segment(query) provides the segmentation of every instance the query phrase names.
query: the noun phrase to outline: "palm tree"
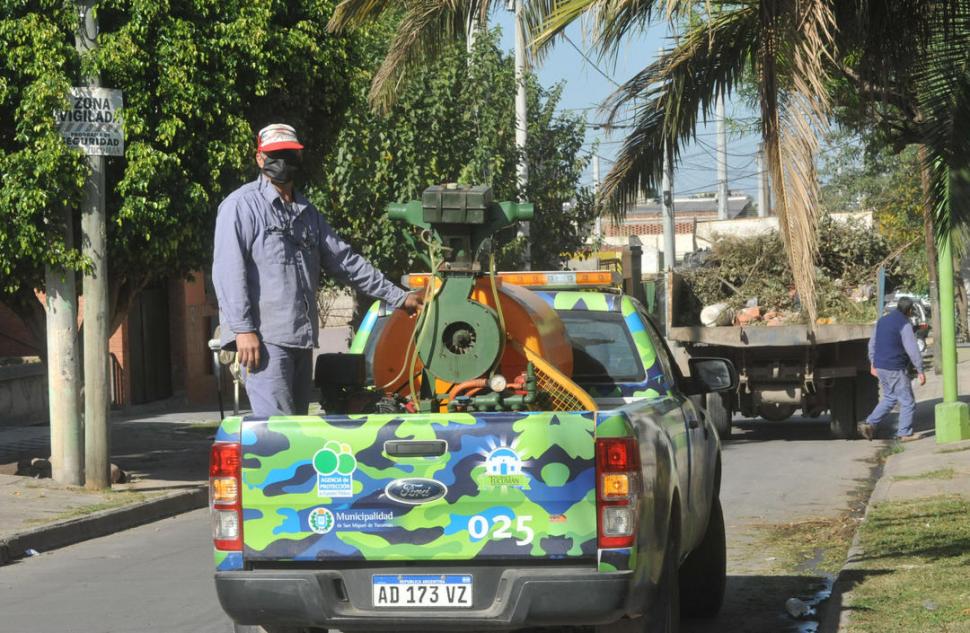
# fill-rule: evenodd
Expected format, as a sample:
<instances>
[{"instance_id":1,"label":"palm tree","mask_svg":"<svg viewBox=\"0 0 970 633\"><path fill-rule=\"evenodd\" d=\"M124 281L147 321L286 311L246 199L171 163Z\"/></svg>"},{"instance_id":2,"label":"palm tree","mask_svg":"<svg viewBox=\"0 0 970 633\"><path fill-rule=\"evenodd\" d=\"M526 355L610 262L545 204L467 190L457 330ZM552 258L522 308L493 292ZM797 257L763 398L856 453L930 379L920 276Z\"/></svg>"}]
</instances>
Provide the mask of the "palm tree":
<instances>
[{"instance_id":1,"label":"palm tree","mask_svg":"<svg viewBox=\"0 0 970 633\"><path fill-rule=\"evenodd\" d=\"M952 32L970 33L961 20L969 0L914 0L880 3L864 0L531 0L527 10L534 49L540 54L575 20L588 17L593 41L602 55L616 54L629 33L659 19L669 20L681 34L675 45L621 86L605 105L612 125L627 108L632 108L632 128L601 192L603 207L619 217L642 195L657 188L665 153L673 160L694 137L698 124L708 118L717 99L752 81L756 83L767 162L776 192L779 223L800 297L811 324L816 320L815 273L818 183L814 165L820 136L827 128L833 107L829 96L834 83L847 80L860 104L891 104L899 93L911 94L919 85L925 111L945 110L963 68L955 60L969 49ZM389 105L397 82L414 64L433 56L444 41L464 38L474 18L485 18L493 8L492 0L343 0L330 25L337 29L359 24L392 7L405 10L389 54L372 85L371 102L377 108ZM932 127L922 118L912 122L916 137L927 136L937 166L947 163L946 127ZM953 211L938 206L937 228L946 231Z\"/></svg>"}]
</instances>

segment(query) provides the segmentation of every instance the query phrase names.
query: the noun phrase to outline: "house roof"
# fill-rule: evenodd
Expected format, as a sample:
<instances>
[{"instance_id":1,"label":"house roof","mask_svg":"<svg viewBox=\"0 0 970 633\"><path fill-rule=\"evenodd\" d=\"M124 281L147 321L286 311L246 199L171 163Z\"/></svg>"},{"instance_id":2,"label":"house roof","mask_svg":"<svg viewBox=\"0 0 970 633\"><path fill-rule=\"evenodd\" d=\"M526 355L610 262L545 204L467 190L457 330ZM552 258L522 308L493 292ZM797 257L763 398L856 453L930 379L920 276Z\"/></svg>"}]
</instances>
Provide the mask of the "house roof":
<instances>
[{"instance_id":1,"label":"house roof","mask_svg":"<svg viewBox=\"0 0 970 633\"><path fill-rule=\"evenodd\" d=\"M674 198L674 210L675 216L688 215L717 215L717 201L716 197ZM641 200L628 212L626 222L635 222L646 217L659 216L662 210L660 200L655 198ZM746 214L753 206L753 199L748 194L731 194L728 198L728 218L732 219Z\"/></svg>"}]
</instances>

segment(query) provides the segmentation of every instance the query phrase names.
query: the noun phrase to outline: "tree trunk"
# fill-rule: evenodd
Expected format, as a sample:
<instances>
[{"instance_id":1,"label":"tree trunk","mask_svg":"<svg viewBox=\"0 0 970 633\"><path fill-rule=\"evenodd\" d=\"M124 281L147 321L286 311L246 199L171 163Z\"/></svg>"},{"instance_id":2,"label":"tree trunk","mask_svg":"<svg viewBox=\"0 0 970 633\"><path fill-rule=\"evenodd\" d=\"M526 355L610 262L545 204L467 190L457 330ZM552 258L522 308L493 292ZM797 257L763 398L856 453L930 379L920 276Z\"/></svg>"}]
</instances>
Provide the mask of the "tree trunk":
<instances>
[{"instance_id":1,"label":"tree trunk","mask_svg":"<svg viewBox=\"0 0 970 633\"><path fill-rule=\"evenodd\" d=\"M935 238L930 191L930 174L928 164L928 151L925 145L920 145L918 150L921 167L921 181L923 197L924 238L927 257L927 267L929 279L929 290L931 306L931 331L933 339L933 360L934 372L939 375L942 371L940 362L941 354L940 323L939 307L940 301L938 281L938 259Z\"/></svg>"}]
</instances>

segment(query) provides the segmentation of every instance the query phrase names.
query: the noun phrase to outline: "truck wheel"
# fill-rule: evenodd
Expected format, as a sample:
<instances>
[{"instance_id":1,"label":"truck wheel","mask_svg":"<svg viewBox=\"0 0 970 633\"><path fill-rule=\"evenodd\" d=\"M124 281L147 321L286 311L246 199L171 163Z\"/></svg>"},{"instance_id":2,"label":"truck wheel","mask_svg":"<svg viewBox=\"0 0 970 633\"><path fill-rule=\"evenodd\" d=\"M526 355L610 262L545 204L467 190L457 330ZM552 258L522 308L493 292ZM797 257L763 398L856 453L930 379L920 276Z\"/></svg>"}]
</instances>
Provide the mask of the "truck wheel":
<instances>
[{"instance_id":1,"label":"truck wheel","mask_svg":"<svg viewBox=\"0 0 970 633\"><path fill-rule=\"evenodd\" d=\"M719 498L715 497L712 504L708 525L701 543L688 557L680 569L680 593L688 598L681 602L681 613L684 617L695 618L713 618L719 613L722 604L726 585L726 543L724 518Z\"/></svg>"},{"instance_id":2,"label":"truck wheel","mask_svg":"<svg viewBox=\"0 0 970 633\"><path fill-rule=\"evenodd\" d=\"M732 429L731 420L732 414L729 395L720 393L708 393L706 396L706 413L721 439L726 440L731 437Z\"/></svg>"},{"instance_id":3,"label":"truck wheel","mask_svg":"<svg viewBox=\"0 0 970 633\"><path fill-rule=\"evenodd\" d=\"M609 624L596 626L595 633L680 633L680 615L678 549L676 535L672 532L668 542L664 557L664 567L656 600L652 602L652 609L645 617L627 618Z\"/></svg>"},{"instance_id":4,"label":"truck wheel","mask_svg":"<svg viewBox=\"0 0 970 633\"><path fill-rule=\"evenodd\" d=\"M646 633L680 633L680 611L679 555L678 536L673 524L669 535L664 560L664 569L652 615L648 620L647 625L644 629ZM680 511L675 506L674 511Z\"/></svg>"},{"instance_id":5,"label":"truck wheel","mask_svg":"<svg viewBox=\"0 0 970 633\"><path fill-rule=\"evenodd\" d=\"M829 407L831 416L830 425L830 431L833 438L838 439L855 439L857 435L857 422L855 400L855 378L837 378L834 382L830 395Z\"/></svg>"}]
</instances>

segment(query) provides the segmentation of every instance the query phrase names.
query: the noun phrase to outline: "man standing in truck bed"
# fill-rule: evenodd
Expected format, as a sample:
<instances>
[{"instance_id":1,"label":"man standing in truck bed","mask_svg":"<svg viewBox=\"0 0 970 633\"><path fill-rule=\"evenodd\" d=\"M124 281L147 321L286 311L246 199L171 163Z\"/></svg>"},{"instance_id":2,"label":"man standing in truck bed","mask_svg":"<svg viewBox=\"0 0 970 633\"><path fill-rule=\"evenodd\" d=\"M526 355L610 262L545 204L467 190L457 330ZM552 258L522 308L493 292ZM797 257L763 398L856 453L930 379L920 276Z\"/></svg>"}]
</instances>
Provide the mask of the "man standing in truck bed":
<instances>
[{"instance_id":1,"label":"man standing in truck bed","mask_svg":"<svg viewBox=\"0 0 970 633\"><path fill-rule=\"evenodd\" d=\"M256 161L261 176L230 194L220 206L216 222L213 279L220 309L221 341L224 348L237 351L239 364L247 369L245 388L255 416L306 415L312 391L312 351L318 336L317 294L322 267L332 276L366 294L413 313L420 307L421 297L398 288L336 235L319 211L294 187L293 180L301 167L303 147L291 125L274 124L261 129L257 137Z\"/></svg>"},{"instance_id":2,"label":"man standing in truck bed","mask_svg":"<svg viewBox=\"0 0 970 633\"><path fill-rule=\"evenodd\" d=\"M871 365L871 373L879 379L881 396L877 406L860 427L861 434L870 441L875 435L876 427L898 402L900 409L896 437L902 441L913 439L913 417L915 409L915 400L909 375L910 364L916 369L920 385L924 385L926 381L921 358L910 318L913 308L913 301L908 297L899 298L896 309L879 319L869 342L869 357Z\"/></svg>"}]
</instances>

